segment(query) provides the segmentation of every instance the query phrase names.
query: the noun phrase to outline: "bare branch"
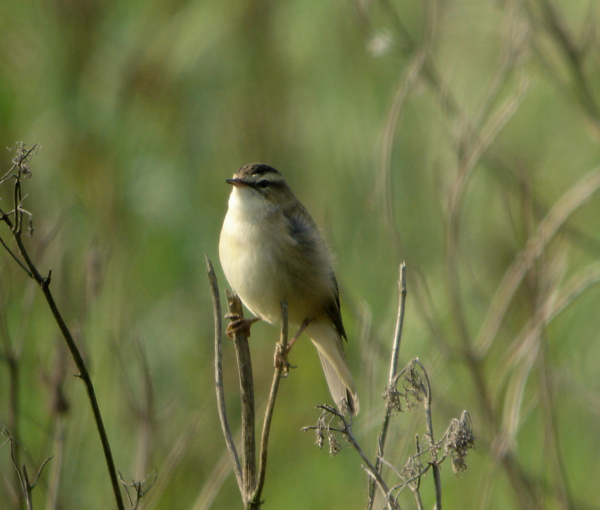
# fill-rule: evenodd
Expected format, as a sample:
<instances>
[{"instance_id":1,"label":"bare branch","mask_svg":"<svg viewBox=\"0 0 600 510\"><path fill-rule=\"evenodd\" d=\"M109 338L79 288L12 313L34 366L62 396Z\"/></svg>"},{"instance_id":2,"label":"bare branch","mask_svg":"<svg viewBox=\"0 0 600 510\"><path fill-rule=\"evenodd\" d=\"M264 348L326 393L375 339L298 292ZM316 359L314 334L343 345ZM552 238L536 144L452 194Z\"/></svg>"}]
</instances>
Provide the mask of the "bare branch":
<instances>
[{"instance_id":1,"label":"bare branch","mask_svg":"<svg viewBox=\"0 0 600 510\"><path fill-rule=\"evenodd\" d=\"M251 359L248 341L249 326L253 321L244 319L242 305L237 295L228 293L228 315L232 320L230 327L236 351L242 406L242 431L243 457L240 463L228 422L225 405L222 371L222 348L221 341L222 331L220 319L221 313L217 280L210 260L206 257L207 266L213 299L213 306L215 321L215 370L218 408L224 434L244 504L247 509L259 509L262 503L260 498L265 485L269 437L276 399L281 378L286 376L290 366L286 359L288 348L288 311L286 302L281 301L281 336L275 352L275 371L263 423L260 446L258 471L256 466L254 390Z\"/></svg>"},{"instance_id":2,"label":"bare branch","mask_svg":"<svg viewBox=\"0 0 600 510\"><path fill-rule=\"evenodd\" d=\"M424 407L426 416L427 432L430 441L431 463L433 472L436 498L436 510L442 510L442 493L440 469L439 463L437 457L437 449L432 422L431 407L432 398L431 393L431 388L428 375L424 367L417 357L414 362L421 367L425 379L426 397L424 401Z\"/></svg>"},{"instance_id":3,"label":"bare branch","mask_svg":"<svg viewBox=\"0 0 600 510\"><path fill-rule=\"evenodd\" d=\"M329 405L320 405L316 408L323 410L322 418L327 414L339 419L340 428L336 429L332 428L327 424L324 426L328 431L332 430L342 433L346 439L353 447L359 455L364 463L364 467L370 477L374 480L376 485L385 498L387 508L394 510L401 510L399 503L393 496L390 490L378 471L365 454L353 433L351 420L347 420L345 416L335 408ZM315 427L304 427L302 431L318 429L321 425ZM319 424L324 423L321 418Z\"/></svg>"},{"instance_id":4,"label":"bare branch","mask_svg":"<svg viewBox=\"0 0 600 510\"><path fill-rule=\"evenodd\" d=\"M137 510L140 502L143 497L150 491L156 482L158 478L158 473L155 469L154 476L154 480L147 486L146 481L149 476L143 481L137 481L133 480L129 483L125 481L121 473L119 471L119 479L125 490L129 500L132 510ZM129 493L129 488L133 488L135 492L135 499L133 499Z\"/></svg>"},{"instance_id":5,"label":"bare branch","mask_svg":"<svg viewBox=\"0 0 600 510\"><path fill-rule=\"evenodd\" d=\"M41 475L43 470L47 464L53 457L51 456L46 459L42 464L37 473L33 483L30 482L27 470L26 465L19 466L17 458L16 449L15 445L16 441L7 429L3 429L2 432L7 438L7 442L9 443L10 453L14 469L16 470L21 488L28 510L33 510L32 492L36 485Z\"/></svg>"},{"instance_id":6,"label":"bare branch","mask_svg":"<svg viewBox=\"0 0 600 510\"><path fill-rule=\"evenodd\" d=\"M222 340L221 309L219 292L217 279L211 262L207 256L205 256L209 281L213 300L213 311L215 327L215 382L217 398L217 405L223 433L229 453L240 492L243 496L243 481L241 467L238 455L230 428L226 409L223 382L222 359Z\"/></svg>"},{"instance_id":7,"label":"bare branch","mask_svg":"<svg viewBox=\"0 0 600 510\"><path fill-rule=\"evenodd\" d=\"M400 266L398 283L399 289L399 301L397 317L388 380L388 386L389 388L396 376L402 334L404 321L405 307L407 293L406 282L406 264L403 262ZM376 472L380 475L383 467L382 463L388 431L390 419L392 415L392 410L389 405L386 405L386 410L382 425L382 429L378 439L378 447L375 468ZM368 502L367 510L371 510L374 504L375 486L375 478L371 478L369 483Z\"/></svg>"},{"instance_id":8,"label":"bare branch","mask_svg":"<svg viewBox=\"0 0 600 510\"><path fill-rule=\"evenodd\" d=\"M61 332L79 372L79 376L85 385L102 446L116 503L119 510L124 510L124 506L111 449L99 407L93 383L84 360L71 333L66 324L50 291L51 269L46 277L43 277L31 259L21 237L22 216L25 211L21 207L22 198L21 191L21 179L30 177L31 173L29 165L29 159L38 145L34 145L31 149L26 150L22 141L17 147L17 156L12 160L17 170L15 177L14 200L13 206L14 222L10 219L9 215L0 210L0 221L4 222L10 230L26 266L28 275L34 279L41 289L46 301Z\"/></svg>"},{"instance_id":9,"label":"bare branch","mask_svg":"<svg viewBox=\"0 0 600 510\"><path fill-rule=\"evenodd\" d=\"M280 363L276 363L272 384L265 414L261 438L259 462L259 472L257 485L250 502L258 508L260 505L260 499L265 482L267 461L268 445L272 418L273 414L280 381L283 376L287 373L287 365ZM287 350L288 340L288 309L286 301L281 301L281 327L280 342L276 347L276 357L280 349L284 352Z\"/></svg>"},{"instance_id":10,"label":"bare branch","mask_svg":"<svg viewBox=\"0 0 600 510\"><path fill-rule=\"evenodd\" d=\"M242 464L243 498L245 503L249 501L256 485L256 459L254 391L252 365L248 340L249 328L239 328L234 331L232 336L235 348L238 369L242 415L241 419L242 443ZM241 301L237 295L227 292L229 315L243 320L243 310Z\"/></svg>"}]
</instances>

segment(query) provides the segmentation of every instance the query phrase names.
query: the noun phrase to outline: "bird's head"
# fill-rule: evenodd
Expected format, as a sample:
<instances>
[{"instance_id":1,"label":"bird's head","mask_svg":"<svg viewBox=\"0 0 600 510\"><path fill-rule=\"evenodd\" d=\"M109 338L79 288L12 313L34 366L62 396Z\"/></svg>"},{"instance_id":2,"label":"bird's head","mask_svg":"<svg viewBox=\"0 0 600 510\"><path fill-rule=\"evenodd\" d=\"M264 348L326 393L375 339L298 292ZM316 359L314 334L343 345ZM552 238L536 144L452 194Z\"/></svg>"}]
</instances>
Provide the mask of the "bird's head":
<instances>
[{"instance_id":1,"label":"bird's head","mask_svg":"<svg viewBox=\"0 0 600 510\"><path fill-rule=\"evenodd\" d=\"M257 213L286 205L289 201L296 200L290 188L281 173L274 168L264 164L256 163L244 165L230 178L225 181L234 186L230 202L230 207L235 206L242 207L248 213L255 209Z\"/></svg>"}]
</instances>

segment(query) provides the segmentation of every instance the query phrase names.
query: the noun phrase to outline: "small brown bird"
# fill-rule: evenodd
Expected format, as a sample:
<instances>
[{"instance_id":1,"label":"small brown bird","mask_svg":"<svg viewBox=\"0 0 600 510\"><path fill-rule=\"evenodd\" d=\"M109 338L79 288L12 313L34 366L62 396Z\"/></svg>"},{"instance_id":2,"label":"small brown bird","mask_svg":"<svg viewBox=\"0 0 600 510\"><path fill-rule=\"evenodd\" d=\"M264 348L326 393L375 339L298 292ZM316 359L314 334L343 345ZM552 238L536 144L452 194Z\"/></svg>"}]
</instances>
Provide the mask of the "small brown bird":
<instances>
[{"instance_id":1,"label":"small brown bird","mask_svg":"<svg viewBox=\"0 0 600 510\"><path fill-rule=\"evenodd\" d=\"M279 171L265 164L248 164L239 169L227 183L233 185L228 210L221 231L219 249L221 263L227 280L246 306L256 317L273 324L280 320L280 302L287 301L290 324L298 325L311 339L318 351L331 394L338 408L355 414L359 413L359 402L355 385L344 356L342 338L346 338L340 310L339 293L328 249L315 223L305 208L295 196Z\"/></svg>"}]
</instances>

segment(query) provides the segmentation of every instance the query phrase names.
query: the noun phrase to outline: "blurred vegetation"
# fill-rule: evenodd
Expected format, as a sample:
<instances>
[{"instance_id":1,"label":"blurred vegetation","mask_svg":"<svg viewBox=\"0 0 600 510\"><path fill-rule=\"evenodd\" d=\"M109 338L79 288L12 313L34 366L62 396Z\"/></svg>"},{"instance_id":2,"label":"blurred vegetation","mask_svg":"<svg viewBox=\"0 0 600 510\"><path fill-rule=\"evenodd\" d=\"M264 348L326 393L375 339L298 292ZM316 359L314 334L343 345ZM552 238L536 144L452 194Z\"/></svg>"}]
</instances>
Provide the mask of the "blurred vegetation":
<instances>
[{"instance_id":1,"label":"blurred vegetation","mask_svg":"<svg viewBox=\"0 0 600 510\"><path fill-rule=\"evenodd\" d=\"M353 428L364 448L373 456L383 412L382 400L396 314L398 264L407 261L409 297L400 363L418 356L432 379L434 426L441 436L451 418L468 409L478 443L459 478L447 467L442 473L443 501L447 508L597 508L600 472L594 453L600 451L599 303L600 210L598 170L600 163L600 7L594 0L458 0L360 0L341 2L194 1L0 0L0 146L11 147L19 140L43 146L32 161L33 179L26 181L25 207L33 213L35 235L25 240L41 272L53 271L52 290L91 370L119 470L126 480L159 477L142 506L152 509L241 508L217 417L213 383L213 318L203 254L218 267L218 237L230 190L223 181L244 163L259 161L278 167L321 226L334 252L349 340L347 350L363 405ZM4 251L0 256L0 424L20 441L20 458L32 473L53 454L34 492L35 508L104 509L115 506L86 396L39 290ZM334 459L314 446L314 436L299 431L320 416L314 406L329 399L315 351L306 340L295 347L290 361L299 366L283 384L273 423L264 508L365 508L367 479L354 452L346 448ZM277 328L257 323L251 335L259 406L267 399ZM421 413L405 412L393 420L387 460L401 467L425 428ZM18 508L15 475L7 447L0 448L0 507ZM226 387L231 413L239 413L233 355L226 342ZM433 482L426 478L422 489L427 508L433 507ZM14 153L4 152L2 173L8 170ZM409 492L400 498L404 508L415 508Z\"/></svg>"}]
</instances>

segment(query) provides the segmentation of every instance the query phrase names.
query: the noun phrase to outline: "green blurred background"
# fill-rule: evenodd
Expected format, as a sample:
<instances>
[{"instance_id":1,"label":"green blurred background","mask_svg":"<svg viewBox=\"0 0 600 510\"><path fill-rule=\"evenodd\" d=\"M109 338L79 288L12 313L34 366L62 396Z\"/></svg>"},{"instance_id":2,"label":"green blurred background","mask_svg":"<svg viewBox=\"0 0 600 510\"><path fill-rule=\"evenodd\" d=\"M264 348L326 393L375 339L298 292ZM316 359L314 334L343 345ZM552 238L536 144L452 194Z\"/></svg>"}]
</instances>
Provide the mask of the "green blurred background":
<instances>
[{"instance_id":1,"label":"green blurred background","mask_svg":"<svg viewBox=\"0 0 600 510\"><path fill-rule=\"evenodd\" d=\"M383 410L381 395L386 381L398 299L398 263L407 262L408 298L400 365L418 356L432 380L435 438L441 438L450 420L468 409L478 443L467 459L468 469L457 478L447 462L442 470L443 502L447 508L598 508L600 495L597 453L600 449L600 288L600 201L595 193L600 155L600 8L596 0L476 0L218 1L0 0L0 145L11 148L18 140L42 146L32 160L33 178L26 182L24 207L33 213L35 235L25 240L41 271L53 270L52 291L90 366L119 470L127 480L159 477L140 507L148 509L242 508L217 418L213 379L213 318L203 254L213 259L224 295L226 284L218 263L218 236L230 188L223 182L244 163L260 161L278 168L316 219L333 249L349 341L347 351L361 397L362 411L353 426L360 442L373 459ZM0 255L0 424L20 440L20 459L32 474L49 455L53 455L34 492L35 509L114 508L106 469L85 392L40 292L4 251ZM290 361L299 367L283 382L272 429L264 508L365 508L367 477L355 452L348 448L332 458L301 427L315 424L320 413L313 407L330 399L315 351L306 339L295 348ZM414 449L414 435L426 433L422 410L403 413L393 420L386 459L400 468ZM262 413L270 383L275 327L257 323L251 336L258 404ZM0 449L0 508L18 508L15 476L7 445ZM232 345L225 341L226 391L232 422L237 430L239 407ZM434 507L433 479L430 474L421 482L425 507ZM417 507L408 488L400 498L403 508ZM3 210L10 209L10 182L1 191ZM11 382L18 381L17 400L11 403ZM15 153L4 151L3 174ZM16 379L10 377L9 360L16 360ZM388 468L384 475L392 486L398 480Z\"/></svg>"}]
</instances>

